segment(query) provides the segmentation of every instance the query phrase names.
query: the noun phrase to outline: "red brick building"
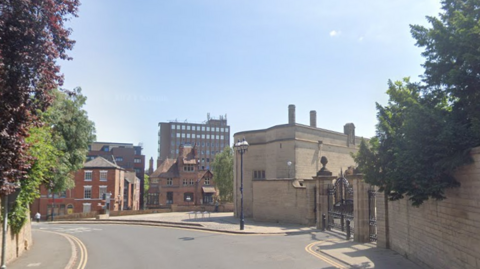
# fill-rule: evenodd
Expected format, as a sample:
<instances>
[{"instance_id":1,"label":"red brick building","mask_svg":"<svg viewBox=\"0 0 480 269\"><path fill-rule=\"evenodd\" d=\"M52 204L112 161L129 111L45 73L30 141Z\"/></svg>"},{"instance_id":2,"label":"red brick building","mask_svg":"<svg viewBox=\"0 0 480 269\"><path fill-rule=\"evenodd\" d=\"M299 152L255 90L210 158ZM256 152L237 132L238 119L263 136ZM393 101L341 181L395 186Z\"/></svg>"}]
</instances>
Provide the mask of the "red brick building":
<instances>
[{"instance_id":1,"label":"red brick building","mask_svg":"<svg viewBox=\"0 0 480 269\"><path fill-rule=\"evenodd\" d=\"M87 155L87 161L93 160L95 157L101 156L110 161L123 168L127 171L133 171L140 180L140 207L143 208L143 186L145 167L145 157L142 153L142 145L140 144L136 146L131 143L100 142L93 142L89 147L89 151Z\"/></svg>"},{"instance_id":2,"label":"red brick building","mask_svg":"<svg viewBox=\"0 0 480 269\"><path fill-rule=\"evenodd\" d=\"M180 205L190 205L213 204L217 192L215 186L213 179L213 174L208 170L200 170L196 147L194 146L183 145L179 147L179 156L175 159L165 159L154 172L150 176L150 187L147 198L147 208L154 208L163 205L173 204Z\"/></svg>"},{"instance_id":3,"label":"red brick building","mask_svg":"<svg viewBox=\"0 0 480 269\"><path fill-rule=\"evenodd\" d=\"M36 199L31 208L32 215L39 211L44 219L52 214L52 204L53 206L55 215L62 215L74 213L84 213L101 210L106 203L102 199L103 193L111 193L110 210L117 211L132 208L139 209L140 181L133 172L129 172L114 163L109 161L102 157L98 157L85 163L83 168L76 172L74 177L75 183L75 187L60 194L55 194L54 200L50 192L42 186L40 190L41 195L39 199Z\"/></svg>"}]
</instances>

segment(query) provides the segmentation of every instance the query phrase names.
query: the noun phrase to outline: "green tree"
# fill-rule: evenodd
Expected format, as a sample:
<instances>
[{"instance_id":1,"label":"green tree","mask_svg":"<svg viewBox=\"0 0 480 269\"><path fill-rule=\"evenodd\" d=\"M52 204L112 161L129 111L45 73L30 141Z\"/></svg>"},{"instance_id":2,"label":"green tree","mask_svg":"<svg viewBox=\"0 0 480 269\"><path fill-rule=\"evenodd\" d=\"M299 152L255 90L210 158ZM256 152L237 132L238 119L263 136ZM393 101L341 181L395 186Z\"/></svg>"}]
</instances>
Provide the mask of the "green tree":
<instances>
[{"instance_id":1,"label":"green tree","mask_svg":"<svg viewBox=\"0 0 480 269\"><path fill-rule=\"evenodd\" d=\"M455 169L469 161L469 155L459 148L455 132L460 127L452 118L451 108L446 98L440 99L438 95L422 94L418 85L410 83L408 78L393 83L389 80L389 88L387 92L390 98L387 106L383 107L377 104L378 115L377 134L367 145L364 141L361 142L359 151L354 158L364 174L367 182L381 187L380 191L385 191L388 197L393 200L400 199L407 195L414 205L419 205L424 201L430 198L440 200L445 198L444 189L459 186L459 185L452 175Z\"/></svg>"},{"instance_id":2,"label":"green tree","mask_svg":"<svg viewBox=\"0 0 480 269\"><path fill-rule=\"evenodd\" d=\"M215 184L219 191L219 197L222 202L229 202L233 201L233 150L227 145L222 152L216 155L213 164L213 172Z\"/></svg>"},{"instance_id":3,"label":"green tree","mask_svg":"<svg viewBox=\"0 0 480 269\"><path fill-rule=\"evenodd\" d=\"M18 233L23 226L28 216L28 206L38 197L39 186L42 184L55 193L74 187L73 173L82 167L88 150L88 145L95 139L94 130L94 123L89 120L87 114L82 108L86 101L86 97L81 94L81 90L78 88L68 93L54 91L55 99L47 111L39 114L41 120L45 123L42 127L32 126L29 130L30 136L25 140L29 145L28 155L33 159L31 167L27 171L28 180L24 180L21 185L21 190L12 211L9 213L10 224L14 233Z\"/></svg>"},{"instance_id":4,"label":"green tree","mask_svg":"<svg viewBox=\"0 0 480 269\"><path fill-rule=\"evenodd\" d=\"M431 198L438 200L445 199L445 189L459 186L453 175L457 168L472 161L469 153L472 148L480 145L480 24L480 0L443 0L442 5L443 12L438 18L427 17L433 28L428 28L417 25L411 26L411 32L417 42L417 46L426 48L422 54L426 59L424 64L425 70L422 83L413 85L407 78L401 82L389 83L389 104L384 107L377 104L378 118L377 133L367 146L364 141L355 157L360 169L365 173L365 180L380 187L392 201L408 196L413 205L418 205Z\"/></svg>"},{"instance_id":5,"label":"green tree","mask_svg":"<svg viewBox=\"0 0 480 269\"><path fill-rule=\"evenodd\" d=\"M62 153L57 155L57 163L54 169L53 177L45 178L45 186L55 193L74 187L73 173L82 168L88 151L88 147L95 139L95 127L93 122L88 119L87 112L82 108L86 103L87 98L81 94L81 88L77 88L68 93L55 91L55 100L44 117L45 124L51 127L53 146Z\"/></svg>"},{"instance_id":6,"label":"green tree","mask_svg":"<svg viewBox=\"0 0 480 269\"><path fill-rule=\"evenodd\" d=\"M150 186L149 183L149 175L145 174L144 177L144 201L147 201L148 197L148 191Z\"/></svg>"},{"instance_id":7,"label":"green tree","mask_svg":"<svg viewBox=\"0 0 480 269\"><path fill-rule=\"evenodd\" d=\"M445 95L451 105L453 119L463 129L457 130L463 132L462 138L468 140L463 143L468 147L480 145L480 19L480 0L443 0L442 5L443 13L438 17L426 17L432 26L431 28L415 25L411 26L411 31L417 45L426 49L422 54L426 59L424 66L425 70L423 78L425 92L431 92L437 95Z\"/></svg>"}]
</instances>

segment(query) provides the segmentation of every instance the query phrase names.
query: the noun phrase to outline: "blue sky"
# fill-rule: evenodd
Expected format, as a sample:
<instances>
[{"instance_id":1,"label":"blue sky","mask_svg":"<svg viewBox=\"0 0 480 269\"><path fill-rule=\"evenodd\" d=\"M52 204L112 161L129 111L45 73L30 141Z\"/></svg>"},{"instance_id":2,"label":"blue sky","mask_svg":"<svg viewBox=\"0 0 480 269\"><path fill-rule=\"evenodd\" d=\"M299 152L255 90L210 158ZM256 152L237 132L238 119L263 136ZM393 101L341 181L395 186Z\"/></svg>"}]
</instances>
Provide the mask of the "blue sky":
<instances>
[{"instance_id":1,"label":"blue sky","mask_svg":"<svg viewBox=\"0 0 480 269\"><path fill-rule=\"evenodd\" d=\"M143 143L145 158L157 157L158 137L158 123L173 120L201 123L205 121L209 112L212 117L226 115L233 134L242 131L266 128L288 122L288 104L296 104L296 119L298 123L309 124L309 110L317 110L317 127L342 132L344 123L354 122L358 136L370 137L375 134L376 115L375 102L386 104L387 79L398 80L409 75L415 82L423 72L421 52L409 32L409 24L420 24L428 26L425 16L436 16L440 11L440 2L431 0L339 0L335 1L315 0L261 0L251 1L205 0L201 1L185 0L168 1L83 0L77 17L68 24L73 30L72 38L78 42L70 53L74 61L60 62L65 78L65 88L81 87L88 100L85 108L96 125L98 141Z\"/></svg>"}]
</instances>

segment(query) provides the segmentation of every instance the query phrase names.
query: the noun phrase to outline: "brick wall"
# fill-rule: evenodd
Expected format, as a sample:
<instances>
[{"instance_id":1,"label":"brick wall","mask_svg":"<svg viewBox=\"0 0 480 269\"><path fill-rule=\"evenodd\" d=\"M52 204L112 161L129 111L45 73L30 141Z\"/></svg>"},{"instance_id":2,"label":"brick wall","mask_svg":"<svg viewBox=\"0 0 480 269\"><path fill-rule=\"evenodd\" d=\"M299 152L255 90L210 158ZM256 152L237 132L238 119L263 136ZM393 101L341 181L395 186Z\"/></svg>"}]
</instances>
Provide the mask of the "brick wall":
<instances>
[{"instance_id":1,"label":"brick wall","mask_svg":"<svg viewBox=\"0 0 480 269\"><path fill-rule=\"evenodd\" d=\"M474 159L474 163L463 167L454 175L461 184L461 188L446 190L447 199L443 201L428 201L417 208L411 206L407 199L392 202L388 200L386 208L383 192L377 195L377 213L378 247L389 247L419 264L431 268L480 268L480 147L471 151Z\"/></svg>"}]
</instances>

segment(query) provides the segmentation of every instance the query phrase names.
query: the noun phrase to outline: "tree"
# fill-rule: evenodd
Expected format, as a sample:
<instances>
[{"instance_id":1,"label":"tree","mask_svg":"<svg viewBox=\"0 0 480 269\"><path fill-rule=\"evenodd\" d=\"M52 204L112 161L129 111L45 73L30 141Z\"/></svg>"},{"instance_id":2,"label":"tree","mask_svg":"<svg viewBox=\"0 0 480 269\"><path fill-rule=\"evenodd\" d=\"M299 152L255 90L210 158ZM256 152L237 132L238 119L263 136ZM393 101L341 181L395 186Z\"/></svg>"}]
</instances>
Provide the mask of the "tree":
<instances>
[{"instance_id":1,"label":"tree","mask_svg":"<svg viewBox=\"0 0 480 269\"><path fill-rule=\"evenodd\" d=\"M83 167L88 151L88 147L95 139L95 130L94 123L88 119L87 112L82 108L86 103L87 98L81 94L81 88L77 88L67 94L59 91L54 91L55 100L45 115L44 120L47 125L51 128L53 146L62 153L57 155L57 162L54 168L53 176L49 178L45 178L46 185L52 192L57 193L74 187L73 173Z\"/></svg>"},{"instance_id":2,"label":"tree","mask_svg":"<svg viewBox=\"0 0 480 269\"><path fill-rule=\"evenodd\" d=\"M33 125L38 126L42 123L38 120L38 115L46 110L52 101L52 90L63 84L63 78L60 72L60 68L56 62L57 59L69 59L65 52L73 47L74 41L69 39L71 30L64 27L64 22L72 16L76 16L79 0L48 0L42 1L0 0L0 165L0 193L7 194L13 192L13 187L3 183L21 181L27 179L26 170L31 167L31 158L28 154L28 145L25 140L28 136L28 129Z\"/></svg>"},{"instance_id":3,"label":"tree","mask_svg":"<svg viewBox=\"0 0 480 269\"><path fill-rule=\"evenodd\" d=\"M417 42L417 46L426 48L422 54L426 59L424 64L425 70L423 78L424 84L424 91L446 96L451 104L453 119L462 127L461 131L465 133L464 137L470 147L480 145L480 20L480 0L443 0L442 5L443 13L438 17L427 17L433 28L427 28L417 25L411 26L411 32Z\"/></svg>"},{"instance_id":4,"label":"tree","mask_svg":"<svg viewBox=\"0 0 480 269\"><path fill-rule=\"evenodd\" d=\"M365 141L361 142L359 151L354 157L365 177L366 182L380 187L380 191L385 191L388 197L393 200L402 199L406 194L414 205L419 205L424 201L430 198L440 200L445 198L444 189L460 186L452 175L456 168L469 161L469 155L459 148L455 132L459 127L456 122L451 120L452 115L450 106L444 97L442 102L437 95L422 94L418 85L410 83L407 77L402 82L398 81L393 83L389 80L389 88L387 92L390 98L387 106L383 107L377 104L378 115L377 134L367 145Z\"/></svg>"},{"instance_id":5,"label":"tree","mask_svg":"<svg viewBox=\"0 0 480 269\"><path fill-rule=\"evenodd\" d=\"M213 164L212 163L215 184L219 191L219 197L222 202L229 202L233 201L233 150L227 145L222 152L216 155Z\"/></svg>"},{"instance_id":6,"label":"tree","mask_svg":"<svg viewBox=\"0 0 480 269\"><path fill-rule=\"evenodd\" d=\"M145 174L144 177L144 192L143 197L144 195L144 200L147 201L148 199L148 191L150 186L149 175Z\"/></svg>"},{"instance_id":7,"label":"tree","mask_svg":"<svg viewBox=\"0 0 480 269\"><path fill-rule=\"evenodd\" d=\"M445 190L460 186L454 177L455 169L472 161L469 153L472 148L480 145L480 24L480 0L443 0L442 5L443 12L439 18L426 17L432 25L430 29L417 25L411 26L412 35L417 41L417 46L426 48L422 55L427 58L424 64L425 70L422 83L412 85L407 78L402 82L389 83L388 93L390 98L388 105L384 107L377 104L378 117L377 134L368 145L363 141L355 158L360 168L365 174L366 181L381 187L390 199L395 200L408 196L413 205L417 206L431 198L438 200L445 199Z\"/></svg>"},{"instance_id":8,"label":"tree","mask_svg":"<svg viewBox=\"0 0 480 269\"><path fill-rule=\"evenodd\" d=\"M21 190L9 215L10 225L14 233L18 233L26 222L28 207L39 194L39 186L43 184L54 193L58 193L67 189L74 187L73 173L82 167L88 150L88 145L95 140L95 133L94 123L89 120L86 113L82 108L86 101L86 97L81 94L81 88L76 88L68 94L55 90L54 94L55 98L53 104L45 112L41 113L39 119L46 124L40 127L32 126L29 130L30 135L26 140L29 146L28 153L32 160L31 166L27 171L28 180L24 180L21 185Z\"/></svg>"}]
</instances>

